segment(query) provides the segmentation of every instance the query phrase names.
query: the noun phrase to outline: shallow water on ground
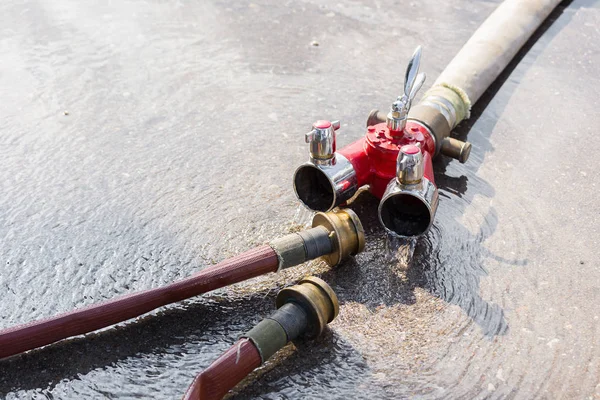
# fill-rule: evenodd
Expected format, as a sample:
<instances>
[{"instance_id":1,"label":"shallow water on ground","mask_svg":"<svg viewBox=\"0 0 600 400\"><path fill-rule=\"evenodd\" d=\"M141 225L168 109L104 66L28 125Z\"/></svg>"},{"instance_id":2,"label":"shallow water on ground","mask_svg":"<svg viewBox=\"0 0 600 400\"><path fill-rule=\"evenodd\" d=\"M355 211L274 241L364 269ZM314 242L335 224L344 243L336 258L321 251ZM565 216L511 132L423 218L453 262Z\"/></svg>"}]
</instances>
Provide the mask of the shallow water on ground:
<instances>
[{"instance_id":1,"label":"shallow water on ground","mask_svg":"<svg viewBox=\"0 0 600 400\"><path fill-rule=\"evenodd\" d=\"M302 134L319 118L341 119L340 146L362 137L366 117L372 108L384 109L398 94L406 61L418 43L424 47L422 67L430 84L499 1L345 2L168 2L139 0L100 4L62 0L5 1L0 5L0 286L0 329L119 295L164 284L307 224L311 216L296 200L290 183L294 169L308 157ZM277 290L313 273L330 283L341 301L340 315L321 338L289 346L235 389L234 398L523 398L600 398L600 260L598 256L598 156L594 150L598 113L600 2L577 0L565 4L476 107L472 118L455 132L474 144L467 165L439 158L434 165L441 199L434 226L426 236L411 244L390 240L376 220L376 201L365 191L352 202L368 233L365 253L331 271L320 260L168 307L138 320L0 362L0 399L180 398L194 376L272 309Z\"/></svg>"}]
</instances>

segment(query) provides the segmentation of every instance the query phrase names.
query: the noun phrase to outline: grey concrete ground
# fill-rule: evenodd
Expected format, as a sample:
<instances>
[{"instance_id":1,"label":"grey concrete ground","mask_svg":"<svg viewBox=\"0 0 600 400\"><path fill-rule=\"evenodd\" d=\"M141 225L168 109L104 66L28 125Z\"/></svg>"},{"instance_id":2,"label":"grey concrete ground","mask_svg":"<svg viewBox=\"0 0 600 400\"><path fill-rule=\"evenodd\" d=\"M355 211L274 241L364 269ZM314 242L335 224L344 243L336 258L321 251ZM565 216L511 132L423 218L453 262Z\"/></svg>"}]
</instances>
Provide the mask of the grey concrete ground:
<instances>
[{"instance_id":1,"label":"grey concrete ground","mask_svg":"<svg viewBox=\"0 0 600 400\"><path fill-rule=\"evenodd\" d=\"M417 44L424 45L423 67L432 81L499 1L458 0L317 2L129 1L7 0L0 5L0 329L134 291L157 286L188 275L219 260L283 234L310 217L298 205L291 188L291 173L308 156L301 136L316 118L342 119L341 145L362 137L365 118L372 108L385 108L399 92L406 61ZM277 289L314 271L331 283L342 301L340 316L321 339L290 346L236 389L235 398L291 399L310 398L600 398L600 283L597 131L600 81L600 3L593 0L574 0L554 14L520 58L475 108L473 118L456 132L474 143L468 164L438 160L435 167L442 197L435 226L406 265L390 258L387 240L375 217L376 202L366 194L353 203L368 231L366 252L332 272L318 262L187 301L129 323L0 362L0 398L15 399L180 398L193 377L272 308Z\"/></svg>"}]
</instances>

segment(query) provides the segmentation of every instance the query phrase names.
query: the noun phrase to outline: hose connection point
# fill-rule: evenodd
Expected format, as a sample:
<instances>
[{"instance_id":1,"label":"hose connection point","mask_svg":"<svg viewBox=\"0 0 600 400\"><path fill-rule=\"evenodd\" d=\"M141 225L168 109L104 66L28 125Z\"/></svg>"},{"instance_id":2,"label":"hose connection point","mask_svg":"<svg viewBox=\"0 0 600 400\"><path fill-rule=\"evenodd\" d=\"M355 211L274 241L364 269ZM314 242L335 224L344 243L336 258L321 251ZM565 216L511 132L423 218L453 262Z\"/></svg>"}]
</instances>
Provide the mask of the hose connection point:
<instances>
[{"instance_id":1,"label":"hose connection point","mask_svg":"<svg viewBox=\"0 0 600 400\"><path fill-rule=\"evenodd\" d=\"M272 241L268 244L276 252L279 262L278 270L298 265L306 261L321 257L331 266L335 266L348 257L362 251L365 245L364 232L360 220L351 210L342 210L337 212L317 213L313 218L313 227L309 229L287 235Z\"/></svg>"},{"instance_id":2,"label":"hose connection point","mask_svg":"<svg viewBox=\"0 0 600 400\"><path fill-rule=\"evenodd\" d=\"M350 256L362 252L365 246L365 241L364 230L359 218L351 209L344 209L337 212L329 212L325 213L321 212L316 213L312 222L312 227L323 226L330 232L330 237L332 241L333 251L329 254L323 256L324 260L331 266L335 266Z\"/></svg>"},{"instance_id":3,"label":"hose connection point","mask_svg":"<svg viewBox=\"0 0 600 400\"><path fill-rule=\"evenodd\" d=\"M290 341L300 337L311 339L320 335L327 324L337 316L339 311L339 303L336 295L330 286L320 278L314 277L307 277L299 282L299 284L285 288L279 292L276 298L277 311L264 319L241 337L249 339L257 349L263 363Z\"/></svg>"},{"instance_id":4,"label":"hose connection point","mask_svg":"<svg viewBox=\"0 0 600 400\"><path fill-rule=\"evenodd\" d=\"M356 173L352 164L346 157L336 152L336 131L340 126L340 121L334 121L318 120L313 125L313 129L305 135L305 139L309 146L310 155L309 162L305 163L296 169L293 180L295 193L298 199L308 208L314 211L329 211L350 199L357 192L358 184Z\"/></svg>"},{"instance_id":5,"label":"hose connection point","mask_svg":"<svg viewBox=\"0 0 600 400\"><path fill-rule=\"evenodd\" d=\"M403 237L417 237L425 234L432 225L438 203L438 191L435 185L424 176L425 162L429 163L431 169L431 160L429 156L426 161L420 148L414 145L406 145L401 148L397 160L397 177L389 182L378 208L379 220L387 231Z\"/></svg>"},{"instance_id":6,"label":"hose connection point","mask_svg":"<svg viewBox=\"0 0 600 400\"><path fill-rule=\"evenodd\" d=\"M306 313L307 317L307 325L301 335L307 338L314 338L320 335L327 324L331 322L339 314L339 304L338 299L334 291L326 282L319 278L315 277L309 277L300 281L298 285L291 286L280 291L276 299L276 305L279 309L288 303L293 303L298 304Z\"/></svg>"},{"instance_id":7,"label":"hose connection point","mask_svg":"<svg viewBox=\"0 0 600 400\"><path fill-rule=\"evenodd\" d=\"M425 178L419 184L413 185L399 185L396 180L392 180L388 186L380 203L378 211L379 219L381 223L387 231L403 237L417 237L426 233L432 225L437 208L438 202L438 191L434 184Z\"/></svg>"}]
</instances>

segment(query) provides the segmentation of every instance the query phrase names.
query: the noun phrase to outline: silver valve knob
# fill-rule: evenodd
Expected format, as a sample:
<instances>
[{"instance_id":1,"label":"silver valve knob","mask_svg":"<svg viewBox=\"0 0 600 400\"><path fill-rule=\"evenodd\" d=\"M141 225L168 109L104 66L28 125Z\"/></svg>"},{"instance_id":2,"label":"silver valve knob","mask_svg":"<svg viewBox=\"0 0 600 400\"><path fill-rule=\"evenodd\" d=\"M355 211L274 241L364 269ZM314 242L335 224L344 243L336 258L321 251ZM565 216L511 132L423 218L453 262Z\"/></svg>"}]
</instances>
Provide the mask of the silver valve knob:
<instances>
[{"instance_id":1,"label":"silver valve knob","mask_svg":"<svg viewBox=\"0 0 600 400\"><path fill-rule=\"evenodd\" d=\"M334 132L340 128L340 121L317 120L313 125L311 131L305 134L305 141L310 144L309 148L311 161L312 160L319 162L327 162L333 159L336 149L336 132Z\"/></svg>"},{"instance_id":2,"label":"silver valve knob","mask_svg":"<svg viewBox=\"0 0 600 400\"><path fill-rule=\"evenodd\" d=\"M424 84L426 77L425 73L419 73L420 60L422 51L421 46L418 46L410 59L405 75L404 86L404 93L400 96L398 96L397 100L392 104L391 109L387 117L387 126L392 131L402 131L406 125L407 117L412 102L417 93Z\"/></svg>"},{"instance_id":3,"label":"silver valve knob","mask_svg":"<svg viewBox=\"0 0 600 400\"><path fill-rule=\"evenodd\" d=\"M417 184L422 181L424 174L423 155L420 148L415 145L404 145L399 152L397 162L397 180L400 185L408 185Z\"/></svg>"}]
</instances>

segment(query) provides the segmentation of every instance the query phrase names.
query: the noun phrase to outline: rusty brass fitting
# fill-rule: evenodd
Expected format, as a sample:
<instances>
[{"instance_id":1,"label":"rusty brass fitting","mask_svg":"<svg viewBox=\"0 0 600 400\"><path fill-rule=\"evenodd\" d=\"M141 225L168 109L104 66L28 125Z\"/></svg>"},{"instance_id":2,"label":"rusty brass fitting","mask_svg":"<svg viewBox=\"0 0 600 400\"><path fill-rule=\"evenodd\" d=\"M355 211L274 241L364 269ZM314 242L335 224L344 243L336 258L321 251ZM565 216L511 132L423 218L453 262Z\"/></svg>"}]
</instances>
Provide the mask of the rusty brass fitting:
<instances>
[{"instance_id":1,"label":"rusty brass fitting","mask_svg":"<svg viewBox=\"0 0 600 400\"><path fill-rule=\"evenodd\" d=\"M323 226L328 230L333 247L333 251L323 256L324 260L333 267L351 255L354 255L363 251L365 246L365 241L364 230L358 217L351 209L343 209L336 212L317 212L313 218L312 227Z\"/></svg>"}]
</instances>

